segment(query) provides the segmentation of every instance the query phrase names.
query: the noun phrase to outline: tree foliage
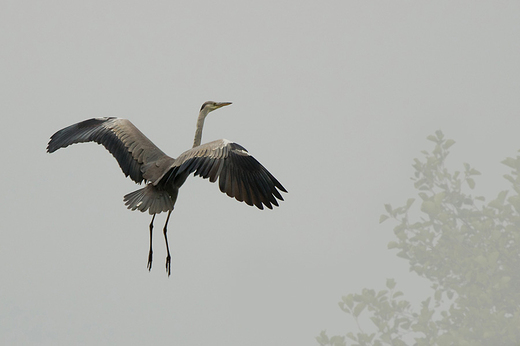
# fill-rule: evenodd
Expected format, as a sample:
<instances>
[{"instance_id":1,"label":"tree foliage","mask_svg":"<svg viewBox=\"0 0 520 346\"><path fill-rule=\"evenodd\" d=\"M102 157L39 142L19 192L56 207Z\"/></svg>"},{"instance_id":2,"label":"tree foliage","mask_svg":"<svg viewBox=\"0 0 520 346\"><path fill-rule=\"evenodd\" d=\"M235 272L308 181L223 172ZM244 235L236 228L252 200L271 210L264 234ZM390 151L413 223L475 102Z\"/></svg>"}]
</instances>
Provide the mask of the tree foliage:
<instances>
[{"instance_id":1,"label":"tree foliage","mask_svg":"<svg viewBox=\"0 0 520 346\"><path fill-rule=\"evenodd\" d=\"M429 280L434 293L421 302L420 307L413 307L396 288L396 282L392 279L386 280L386 288L377 292L371 289L363 289L361 293L345 295L339 303L341 309L358 321L359 330L342 336L328 337L324 330L316 339L320 345L342 346L359 345L520 345L520 156L505 159L502 163L511 168L511 173L504 176L511 184L511 190L500 191L494 199L486 203L485 198L468 194L476 185L474 178L479 172L465 162L463 170L451 172L444 166L450 147L456 142L445 138L441 131L437 132L427 138L436 145L431 152L424 151L423 159L415 159L413 181L419 198L410 198L402 207L394 208L390 205L385 205L386 213L380 217L380 223L390 218L396 222L394 229L396 240L388 243L388 248L398 250L397 256L408 260L411 271ZM359 324L358 316L362 315L371 321L371 332L366 332Z\"/></svg>"}]
</instances>

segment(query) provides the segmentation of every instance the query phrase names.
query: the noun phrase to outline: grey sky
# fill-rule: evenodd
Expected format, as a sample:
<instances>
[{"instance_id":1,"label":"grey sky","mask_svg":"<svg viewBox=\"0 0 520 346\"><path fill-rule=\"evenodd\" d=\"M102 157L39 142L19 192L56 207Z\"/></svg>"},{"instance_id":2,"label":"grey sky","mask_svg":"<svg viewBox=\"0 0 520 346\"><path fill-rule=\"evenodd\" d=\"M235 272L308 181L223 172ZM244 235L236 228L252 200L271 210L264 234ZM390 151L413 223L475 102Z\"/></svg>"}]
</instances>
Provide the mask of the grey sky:
<instances>
[{"instance_id":1,"label":"grey sky","mask_svg":"<svg viewBox=\"0 0 520 346\"><path fill-rule=\"evenodd\" d=\"M508 170L498 162L519 150L520 106L520 4L516 1L491 2L341 1L195 1L185 2L161 1L4 1L0 13L0 111L3 121L0 136L3 157L0 246L0 344L55 344L316 345L314 338L324 328L336 335L355 327L336 305L342 295L367 287L382 288L387 277L396 277L400 288L420 300L427 292L428 285L408 274L407 264L385 248L392 235L392 224L377 224L385 203L401 204L414 193L410 180L412 159L431 146L424 138L438 129L458 142L452 149L452 162L468 161L484 174L477 181L477 194L493 193L506 186L500 177ZM96 144L76 145L49 155L44 152L49 136L64 126L95 116L114 116L128 118L165 152L174 157L191 146L198 109L205 100L230 101L234 104L208 115L202 142L224 137L242 144L290 190L280 208L262 212L222 195L215 184L190 177L182 189L170 225L172 276L168 279L164 270L164 245L160 231L155 234L154 266L150 274L146 269L149 215L126 210L121 197L139 187L123 176L114 158ZM156 220L157 229L164 221L163 213Z\"/></svg>"}]
</instances>

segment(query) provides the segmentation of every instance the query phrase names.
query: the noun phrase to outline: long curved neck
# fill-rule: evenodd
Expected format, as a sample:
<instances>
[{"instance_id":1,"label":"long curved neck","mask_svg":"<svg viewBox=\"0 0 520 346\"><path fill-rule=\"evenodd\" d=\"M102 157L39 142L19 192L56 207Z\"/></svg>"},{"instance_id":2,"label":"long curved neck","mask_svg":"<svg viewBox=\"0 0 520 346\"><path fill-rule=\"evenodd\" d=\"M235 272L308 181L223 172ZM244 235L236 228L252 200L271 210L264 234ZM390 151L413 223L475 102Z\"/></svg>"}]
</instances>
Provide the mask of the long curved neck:
<instances>
[{"instance_id":1,"label":"long curved neck","mask_svg":"<svg viewBox=\"0 0 520 346\"><path fill-rule=\"evenodd\" d=\"M196 128L196 130L194 140L193 147L199 146L201 144L203 125L204 127L204 121L206 117L209 112L205 108L200 111L197 121Z\"/></svg>"}]
</instances>

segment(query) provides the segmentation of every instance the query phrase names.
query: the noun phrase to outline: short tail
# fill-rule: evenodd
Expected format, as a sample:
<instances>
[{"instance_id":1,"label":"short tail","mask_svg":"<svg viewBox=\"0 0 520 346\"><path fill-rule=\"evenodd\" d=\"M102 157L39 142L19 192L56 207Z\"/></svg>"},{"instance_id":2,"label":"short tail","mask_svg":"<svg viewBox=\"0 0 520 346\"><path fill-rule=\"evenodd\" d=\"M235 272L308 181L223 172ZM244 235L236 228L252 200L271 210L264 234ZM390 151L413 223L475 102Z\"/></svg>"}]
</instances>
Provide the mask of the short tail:
<instances>
[{"instance_id":1,"label":"short tail","mask_svg":"<svg viewBox=\"0 0 520 346\"><path fill-rule=\"evenodd\" d=\"M150 215L173 210L174 204L169 194L163 190L159 190L152 184L148 184L143 188L130 193L124 196L124 201L128 209L144 212L149 210Z\"/></svg>"}]
</instances>

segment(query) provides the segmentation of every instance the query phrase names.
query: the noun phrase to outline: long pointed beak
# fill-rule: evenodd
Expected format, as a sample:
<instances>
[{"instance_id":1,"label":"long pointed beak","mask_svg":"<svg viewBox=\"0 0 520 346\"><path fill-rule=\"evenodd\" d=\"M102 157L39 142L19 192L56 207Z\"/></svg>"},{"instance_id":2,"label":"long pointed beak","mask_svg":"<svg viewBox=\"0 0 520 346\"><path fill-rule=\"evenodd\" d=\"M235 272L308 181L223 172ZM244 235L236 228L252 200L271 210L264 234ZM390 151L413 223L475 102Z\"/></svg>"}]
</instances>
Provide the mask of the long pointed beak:
<instances>
[{"instance_id":1,"label":"long pointed beak","mask_svg":"<svg viewBox=\"0 0 520 346\"><path fill-rule=\"evenodd\" d=\"M217 108L219 108L233 104L230 102L220 102L216 104Z\"/></svg>"}]
</instances>

